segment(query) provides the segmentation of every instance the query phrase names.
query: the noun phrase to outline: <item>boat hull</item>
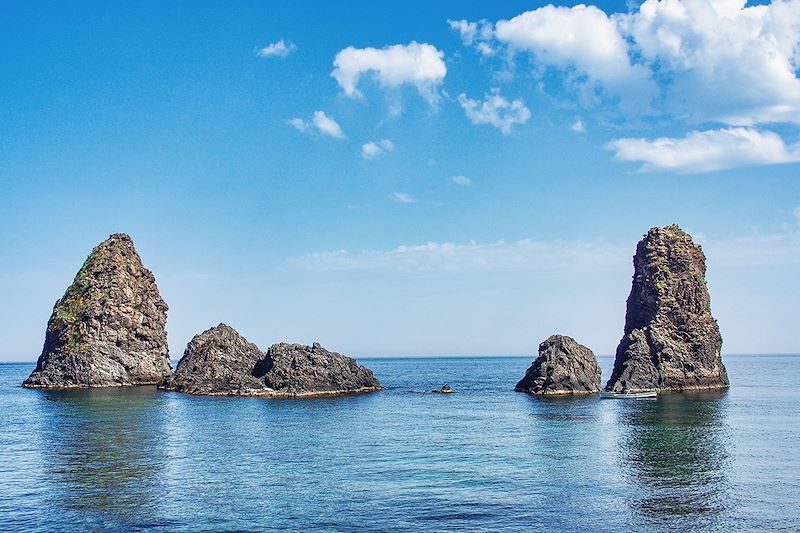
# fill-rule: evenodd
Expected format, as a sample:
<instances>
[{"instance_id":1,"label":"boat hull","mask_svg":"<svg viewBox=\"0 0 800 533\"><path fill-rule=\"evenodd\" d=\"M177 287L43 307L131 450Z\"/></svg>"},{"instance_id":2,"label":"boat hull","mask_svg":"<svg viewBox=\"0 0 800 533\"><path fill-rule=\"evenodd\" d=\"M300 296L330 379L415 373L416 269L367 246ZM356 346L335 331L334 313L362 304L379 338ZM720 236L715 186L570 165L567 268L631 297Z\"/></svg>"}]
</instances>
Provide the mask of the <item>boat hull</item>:
<instances>
[{"instance_id":1,"label":"boat hull","mask_svg":"<svg viewBox=\"0 0 800 533\"><path fill-rule=\"evenodd\" d=\"M657 399L657 391L651 391L632 393L621 393L604 391L600 393L600 399Z\"/></svg>"}]
</instances>

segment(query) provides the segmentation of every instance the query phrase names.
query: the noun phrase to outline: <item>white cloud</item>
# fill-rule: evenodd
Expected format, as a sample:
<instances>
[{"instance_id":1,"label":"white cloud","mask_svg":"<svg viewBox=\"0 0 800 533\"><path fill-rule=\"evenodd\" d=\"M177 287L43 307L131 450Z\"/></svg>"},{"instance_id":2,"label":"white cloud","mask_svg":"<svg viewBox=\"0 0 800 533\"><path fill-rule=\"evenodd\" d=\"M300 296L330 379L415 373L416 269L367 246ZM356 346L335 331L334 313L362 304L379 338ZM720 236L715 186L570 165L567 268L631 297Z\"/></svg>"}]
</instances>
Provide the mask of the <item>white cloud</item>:
<instances>
[{"instance_id":1,"label":"white cloud","mask_svg":"<svg viewBox=\"0 0 800 533\"><path fill-rule=\"evenodd\" d=\"M400 192L392 192L391 198L397 202L402 203L413 203L417 202L417 199L410 195L406 193Z\"/></svg>"},{"instance_id":2,"label":"white cloud","mask_svg":"<svg viewBox=\"0 0 800 533\"><path fill-rule=\"evenodd\" d=\"M570 128L572 132L579 133L584 133L586 132L586 128L584 122L580 119L576 119L573 123Z\"/></svg>"},{"instance_id":3,"label":"white cloud","mask_svg":"<svg viewBox=\"0 0 800 533\"><path fill-rule=\"evenodd\" d=\"M361 152L362 159L374 159L386 153L394 150L394 146L393 142L387 139L382 139L376 142L371 141L362 145Z\"/></svg>"},{"instance_id":4,"label":"white cloud","mask_svg":"<svg viewBox=\"0 0 800 533\"><path fill-rule=\"evenodd\" d=\"M285 41L282 37L279 41L270 44L258 50L257 55L264 58L271 57L275 57L284 58L294 52L297 48L295 44L289 41Z\"/></svg>"},{"instance_id":5,"label":"white cloud","mask_svg":"<svg viewBox=\"0 0 800 533\"><path fill-rule=\"evenodd\" d=\"M297 130L305 133L314 132L334 138L343 140L346 136L337 122L322 111L316 111L313 115L311 121L306 121L300 118L293 118L287 121L291 125Z\"/></svg>"},{"instance_id":6,"label":"white cloud","mask_svg":"<svg viewBox=\"0 0 800 533\"><path fill-rule=\"evenodd\" d=\"M637 101L639 106L648 99L654 88L649 80L649 72L643 66L632 64L628 54L628 46L613 20L597 7L580 4L570 8L550 5L523 13L509 20L497 21L495 32L498 40L512 49L530 52L538 64L569 71L574 69L579 76L585 76L590 85L599 84L614 95Z\"/></svg>"},{"instance_id":7,"label":"white cloud","mask_svg":"<svg viewBox=\"0 0 800 533\"><path fill-rule=\"evenodd\" d=\"M451 183L464 187L469 187L472 185L472 181L467 177L462 175L458 175L453 177L452 177L451 181L453 182Z\"/></svg>"},{"instance_id":8,"label":"white cloud","mask_svg":"<svg viewBox=\"0 0 800 533\"><path fill-rule=\"evenodd\" d=\"M334 69L331 74L347 96L357 98L361 96L358 86L361 76L369 72L382 87L395 87L405 84L414 85L421 96L433 105L439 100L438 88L442 83L447 71L442 52L430 44L413 41L407 45L392 45L381 49L348 47L338 52L334 60Z\"/></svg>"},{"instance_id":9,"label":"white cloud","mask_svg":"<svg viewBox=\"0 0 800 533\"><path fill-rule=\"evenodd\" d=\"M578 100L587 107L596 107L599 97L623 111L626 116L667 116L692 124L712 121L737 127L779 122L800 123L800 3L796 0L774 0L769 4L748 6L746 0L645 0L638 8L626 13L606 13L595 6L577 5L571 8L548 5L496 23L492 39L485 41L487 45L506 46L513 55L524 51L530 54L533 71L541 77L548 67L561 73L567 87L575 90ZM474 46L478 24L455 20L451 25L470 46Z\"/></svg>"},{"instance_id":10,"label":"white cloud","mask_svg":"<svg viewBox=\"0 0 800 533\"><path fill-rule=\"evenodd\" d=\"M602 241L586 242L548 241L535 241L526 239L515 242L499 241L487 244L479 244L473 241L466 244L428 242L420 245L400 246L392 250L366 250L356 253L351 253L345 250L313 253L290 262L293 267L301 270L318 271L384 270L404 272L510 272L598 270L612 266L627 267L630 260L630 246L615 246Z\"/></svg>"},{"instance_id":11,"label":"white cloud","mask_svg":"<svg viewBox=\"0 0 800 533\"><path fill-rule=\"evenodd\" d=\"M449 18L447 22L451 29L457 32L465 46L474 46L484 56L492 56L497 51L488 43L494 38L494 29L492 23L483 19L477 22L472 22L465 20L451 20Z\"/></svg>"},{"instance_id":12,"label":"white cloud","mask_svg":"<svg viewBox=\"0 0 800 533\"><path fill-rule=\"evenodd\" d=\"M800 123L800 80L797 76L800 60L800 2L778 0L766 5L746 7L746 0L646 0L637 11L615 17L620 30L634 42L634 52L656 73L663 87L663 97L667 110L690 121L714 120L733 125L747 125L784 121Z\"/></svg>"},{"instance_id":13,"label":"white cloud","mask_svg":"<svg viewBox=\"0 0 800 533\"><path fill-rule=\"evenodd\" d=\"M503 134L509 135L514 124L525 124L532 115L522 99L510 101L500 95L499 89L495 88L486 94L484 102L467 98L465 94L460 94L458 100L465 111L467 116L473 124L487 124L500 129Z\"/></svg>"},{"instance_id":14,"label":"white cloud","mask_svg":"<svg viewBox=\"0 0 800 533\"><path fill-rule=\"evenodd\" d=\"M800 161L800 145L787 146L779 135L769 131L762 132L749 128L728 128L719 130L697 131L691 132L682 138L661 137L651 141L640 138L625 138L613 140L607 144L606 148L615 152L615 158L622 161L643 162L640 171L668 171L680 173L697 173L744 166L795 162Z\"/></svg>"}]
</instances>

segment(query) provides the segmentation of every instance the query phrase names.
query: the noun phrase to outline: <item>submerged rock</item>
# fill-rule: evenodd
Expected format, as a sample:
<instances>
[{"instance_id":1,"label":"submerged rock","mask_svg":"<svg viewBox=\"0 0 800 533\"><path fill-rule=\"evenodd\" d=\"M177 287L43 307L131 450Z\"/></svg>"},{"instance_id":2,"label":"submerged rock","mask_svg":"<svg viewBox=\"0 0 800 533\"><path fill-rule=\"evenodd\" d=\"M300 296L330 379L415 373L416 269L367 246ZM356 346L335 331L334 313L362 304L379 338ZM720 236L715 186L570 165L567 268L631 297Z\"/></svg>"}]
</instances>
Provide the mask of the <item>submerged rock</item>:
<instances>
[{"instance_id":1,"label":"submerged rock","mask_svg":"<svg viewBox=\"0 0 800 533\"><path fill-rule=\"evenodd\" d=\"M229 326L221 324L193 337L176 369L175 376L162 385L162 389L201 395L262 396L273 397L293 397L350 394L378 390L382 387L370 370L357 364L353 359L326 350L316 343L309 347L298 344L275 344L265 353Z\"/></svg>"},{"instance_id":2,"label":"submerged rock","mask_svg":"<svg viewBox=\"0 0 800 533\"><path fill-rule=\"evenodd\" d=\"M710 299L705 278L706 268L704 255L700 246L694 244L690 236L676 225L663 228L652 228L638 244L634 259L634 274L631 292L628 298L624 335L617 349L613 373L606 386L606 390L618 392L631 392L657 390L686 390L724 388L730 384L721 357L722 340L717 323L710 311Z\"/></svg>"},{"instance_id":3,"label":"submerged rock","mask_svg":"<svg viewBox=\"0 0 800 533\"><path fill-rule=\"evenodd\" d=\"M600 369L593 352L570 337L559 335L553 335L539 345L538 356L527 371L525 376L516 384L515 391L539 395L580 395L593 394L600 391Z\"/></svg>"},{"instance_id":4,"label":"submerged rock","mask_svg":"<svg viewBox=\"0 0 800 533\"><path fill-rule=\"evenodd\" d=\"M22 385L31 388L75 388L154 384L158 383L171 375L165 326L168 307L160 295L153 274L144 267L131 238L125 234L114 234L95 248L86 260L62 298L57 301L48 322L44 346L34 371Z\"/></svg>"}]
</instances>

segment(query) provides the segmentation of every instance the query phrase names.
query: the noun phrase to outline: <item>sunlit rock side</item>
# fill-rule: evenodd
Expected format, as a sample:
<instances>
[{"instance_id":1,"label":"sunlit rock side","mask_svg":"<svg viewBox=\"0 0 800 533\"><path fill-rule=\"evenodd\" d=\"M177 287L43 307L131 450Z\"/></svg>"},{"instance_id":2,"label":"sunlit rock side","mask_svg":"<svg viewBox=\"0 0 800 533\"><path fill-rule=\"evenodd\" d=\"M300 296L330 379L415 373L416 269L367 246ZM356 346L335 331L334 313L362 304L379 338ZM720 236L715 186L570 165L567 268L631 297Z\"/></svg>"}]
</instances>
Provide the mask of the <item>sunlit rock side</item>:
<instances>
[{"instance_id":1,"label":"sunlit rock side","mask_svg":"<svg viewBox=\"0 0 800 533\"><path fill-rule=\"evenodd\" d=\"M600 369L595 356L591 350L580 344L570 337L558 335L553 335L539 345L538 356L529 368L524 376L515 387L515 391L538 395L581 395L594 394L600 392Z\"/></svg>"},{"instance_id":2,"label":"sunlit rock side","mask_svg":"<svg viewBox=\"0 0 800 533\"><path fill-rule=\"evenodd\" d=\"M153 274L145 268L130 236L123 234L115 234L94 248L61 299L57 301L47 325L44 347L34 371L22 385L31 388L75 388L157 384L171 375L165 326L168 307L160 295Z\"/></svg>"},{"instance_id":3,"label":"sunlit rock side","mask_svg":"<svg viewBox=\"0 0 800 533\"><path fill-rule=\"evenodd\" d=\"M624 335L617 349L613 373L606 386L606 390L618 392L627 391L714 389L728 387L729 381L721 357L722 340L717 323L710 311L710 299L705 278L706 268L704 255L700 246L693 243L691 237L675 224L664 228L652 228L638 244L634 259L634 273L631 293L628 299Z\"/></svg>"},{"instance_id":4,"label":"sunlit rock side","mask_svg":"<svg viewBox=\"0 0 800 533\"><path fill-rule=\"evenodd\" d=\"M353 359L326 350L316 343L311 346L281 343L274 345L265 353L229 326L221 324L193 337L176 369L175 376L162 385L162 389L198 395L260 396L273 397L302 397L353 394L378 390L382 387L370 370L357 364Z\"/></svg>"}]
</instances>

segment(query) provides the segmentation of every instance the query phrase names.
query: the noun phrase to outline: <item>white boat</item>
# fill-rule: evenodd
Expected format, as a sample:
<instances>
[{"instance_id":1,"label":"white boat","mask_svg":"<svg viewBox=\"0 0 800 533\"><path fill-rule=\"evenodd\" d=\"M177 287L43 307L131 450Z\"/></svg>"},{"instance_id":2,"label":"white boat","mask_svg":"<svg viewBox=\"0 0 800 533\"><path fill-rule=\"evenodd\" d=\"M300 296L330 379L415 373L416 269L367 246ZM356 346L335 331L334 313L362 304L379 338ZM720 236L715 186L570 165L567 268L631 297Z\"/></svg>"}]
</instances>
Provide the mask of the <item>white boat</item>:
<instances>
[{"instance_id":1,"label":"white boat","mask_svg":"<svg viewBox=\"0 0 800 533\"><path fill-rule=\"evenodd\" d=\"M657 399L657 392L655 391L637 392L625 393L606 391L600 393L600 399Z\"/></svg>"}]
</instances>

